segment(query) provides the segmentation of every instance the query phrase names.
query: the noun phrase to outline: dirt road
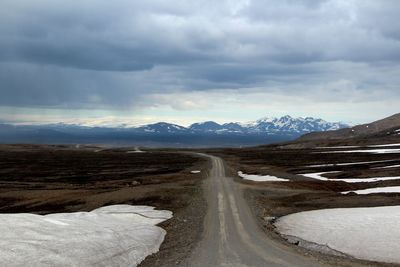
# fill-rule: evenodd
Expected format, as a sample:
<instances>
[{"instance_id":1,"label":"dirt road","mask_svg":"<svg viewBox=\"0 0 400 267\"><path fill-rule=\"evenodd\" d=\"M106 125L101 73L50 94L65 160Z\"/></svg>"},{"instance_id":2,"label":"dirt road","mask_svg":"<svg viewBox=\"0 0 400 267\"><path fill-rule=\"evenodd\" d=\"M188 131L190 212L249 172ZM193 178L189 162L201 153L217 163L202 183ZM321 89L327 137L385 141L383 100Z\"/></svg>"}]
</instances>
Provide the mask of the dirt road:
<instances>
[{"instance_id":1,"label":"dirt road","mask_svg":"<svg viewBox=\"0 0 400 267\"><path fill-rule=\"evenodd\" d=\"M234 183L233 179L225 176L225 170L223 162L220 158L207 155L203 155L209 157L212 161L212 167L211 174L206 182L205 187L206 196L208 201L208 209L205 221L203 238L192 255L183 266L191 266L200 267L211 266L255 266L259 267L264 266L298 266L302 267L319 266L324 266L319 263L298 254L289 248L275 241L268 239L268 236L263 233L242 196L242 193L238 185Z\"/></svg>"}]
</instances>

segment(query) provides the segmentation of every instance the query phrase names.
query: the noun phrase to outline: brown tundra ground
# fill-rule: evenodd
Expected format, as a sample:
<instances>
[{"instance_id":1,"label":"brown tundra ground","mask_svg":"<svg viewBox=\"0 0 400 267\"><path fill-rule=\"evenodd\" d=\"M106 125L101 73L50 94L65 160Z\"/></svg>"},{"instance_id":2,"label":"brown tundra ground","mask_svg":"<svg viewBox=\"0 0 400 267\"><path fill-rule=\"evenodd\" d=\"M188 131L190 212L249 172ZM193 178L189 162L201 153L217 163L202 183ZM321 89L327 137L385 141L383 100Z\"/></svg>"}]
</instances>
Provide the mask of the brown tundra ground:
<instances>
[{"instance_id":1,"label":"brown tundra ground","mask_svg":"<svg viewBox=\"0 0 400 267\"><path fill-rule=\"evenodd\" d=\"M164 264L173 265L180 262L191 251L202 231L202 226L205 210L205 202L200 185L207 172L209 162L203 158L188 154L180 154L173 152L154 151L142 153L127 153L129 149L102 149L97 147L53 146L13 145L0 145L0 213L12 213L25 212L43 214L62 212L89 211L105 205L121 204L142 205L154 206L158 209L166 209L174 212L174 217L161 225L168 233L158 253L145 259L141 266L152 266L161 265L160 258ZM201 173L191 174L190 170L201 170Z\"/></svg>"}]
</instances>

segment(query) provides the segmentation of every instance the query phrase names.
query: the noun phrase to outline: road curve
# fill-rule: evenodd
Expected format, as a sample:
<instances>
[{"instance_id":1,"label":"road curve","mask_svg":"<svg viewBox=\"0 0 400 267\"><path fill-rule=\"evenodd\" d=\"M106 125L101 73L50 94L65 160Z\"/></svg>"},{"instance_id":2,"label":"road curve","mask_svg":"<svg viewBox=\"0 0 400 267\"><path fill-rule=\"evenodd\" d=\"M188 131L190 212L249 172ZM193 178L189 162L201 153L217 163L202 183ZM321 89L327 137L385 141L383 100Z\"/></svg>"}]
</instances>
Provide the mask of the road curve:
<instances>
[{"instance_id":1,"label":"road curve","mask_svg":"<svg viewBox=\"0 0 400 267\"><path fill-rule=\"evenodd\" d=\"M203 267L226 266L255 266L259 267L264 266L297 266L301 267L322 266L323 265L310 259L296 253L291 249L277 242L270 239L259 227L247 204L243 198L241 191L231 178L226 177L223 161L219 157L201 154L210 158L212 162L212 167L210 175L205 184L205 192L208 204L208 208L205 223L203 237L195 251L184 265L185 266Z\"/></svg>"}]
</instances>

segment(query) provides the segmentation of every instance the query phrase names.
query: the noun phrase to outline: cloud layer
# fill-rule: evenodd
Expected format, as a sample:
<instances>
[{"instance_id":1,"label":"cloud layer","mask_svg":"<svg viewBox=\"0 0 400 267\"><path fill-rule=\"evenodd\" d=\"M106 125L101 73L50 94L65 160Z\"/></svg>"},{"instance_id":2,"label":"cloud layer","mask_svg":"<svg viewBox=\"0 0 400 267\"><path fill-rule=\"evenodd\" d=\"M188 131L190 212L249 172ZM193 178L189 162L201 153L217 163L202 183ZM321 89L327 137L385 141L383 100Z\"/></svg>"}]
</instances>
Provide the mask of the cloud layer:
<instances>
[{"instance_id":1,"label":"cloud layer","mask_svg":"<svg viewBox=\"0 0 400 267\"><path fill-rule=\"evenodd\" d=\"M65 1L51 0L21 1L3 0L0 12L0 105L15 107L98 109L125 109L142 110L166 105L177 110L193 110L200 109L219 99L204 97L201 102L191 101L182 96L207 92L214 96L223 89L232 96L245 94L262 95L273 98L290 95L315 101L330 103L353 102L358 104L381 100L383 109L385 99L400 98L400 26L398 19L400 4L395 0L301 0L282 0L168 1L155 0L141 1L118 0L114 1L99 0ZM279 105L294 105L296 102L286 102ZM338 104L336 108L338 113L342 107ZM386 109L382 113L393 111Z\"/></svg>"}]
</instances>

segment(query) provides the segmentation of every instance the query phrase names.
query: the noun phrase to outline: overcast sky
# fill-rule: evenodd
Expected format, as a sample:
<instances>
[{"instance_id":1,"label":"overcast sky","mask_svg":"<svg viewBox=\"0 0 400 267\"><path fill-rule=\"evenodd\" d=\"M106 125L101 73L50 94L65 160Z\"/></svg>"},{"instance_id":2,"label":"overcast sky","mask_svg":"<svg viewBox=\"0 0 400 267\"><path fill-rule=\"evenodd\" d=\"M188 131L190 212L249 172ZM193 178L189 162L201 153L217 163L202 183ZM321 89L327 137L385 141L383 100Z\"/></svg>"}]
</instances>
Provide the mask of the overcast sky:
<instances>
[{"instance_id":1,"label":"overcast sky","mask_svg":"<svg viewBox=\"0 0 400 267\"><path fill-rule=\"evenodd\" d=\"M167 121L186 125L195 121L214 120L219 122L232 121L251 121L261 117L287 115L321 117L330 121L367 122L399 112L400 90L400 1L394 0L211 0L183 1L151 0L142 1L124 0L83 0L77 1L43 0L2 0L0 4L0 120L23 122L59 122L97 124L120 123L140 124L158 121Z\"/></svg>"}]
</instances>

